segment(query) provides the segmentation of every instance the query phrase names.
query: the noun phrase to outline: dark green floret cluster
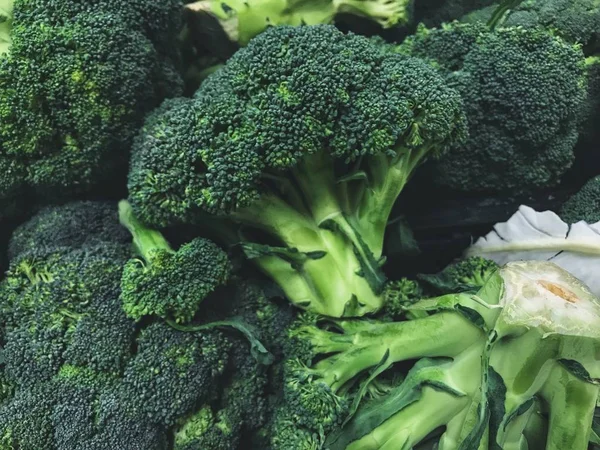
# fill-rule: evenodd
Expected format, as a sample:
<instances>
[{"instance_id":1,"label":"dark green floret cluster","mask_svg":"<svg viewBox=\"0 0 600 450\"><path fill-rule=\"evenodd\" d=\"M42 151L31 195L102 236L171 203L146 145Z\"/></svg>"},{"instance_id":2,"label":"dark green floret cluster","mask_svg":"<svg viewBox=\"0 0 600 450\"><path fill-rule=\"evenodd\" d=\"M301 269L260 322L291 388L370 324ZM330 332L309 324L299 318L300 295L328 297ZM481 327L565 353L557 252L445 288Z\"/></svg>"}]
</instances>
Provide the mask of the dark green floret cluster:
<instances>
[{"instance_id":1,"label":"dark green floret cluster","mask_svg":"<svg viewBox=\"0 0 600 450\"><path fill-rule=\"evenodd\" d=\"M0 170L3 174L0 184L0 202L7 215L24 209L17 200L27 195L45 200L61 199L88 192L117 170L125 167L131 142L146 113L159 104L166 97L181 93L182 83L178 74L178 56L173 44L181 27L181 3L176 0L161 2L142 0L119 2L112 0L96 0L84 3L74 0L15 0L4 2L11 11L10 47L0 57Z\"/></svg>"},{"instance_id":2,"label":"dark green floret cluster","mask_svg":"<svg viewBox=\"0 0 600 450\"><path fill-rule=\"evenodd\" d=\"M600 447L600 172L598 146L600 107L600 0L0 0L0 423L0 450L589 450Z\"/></svg>"}]
</instances>

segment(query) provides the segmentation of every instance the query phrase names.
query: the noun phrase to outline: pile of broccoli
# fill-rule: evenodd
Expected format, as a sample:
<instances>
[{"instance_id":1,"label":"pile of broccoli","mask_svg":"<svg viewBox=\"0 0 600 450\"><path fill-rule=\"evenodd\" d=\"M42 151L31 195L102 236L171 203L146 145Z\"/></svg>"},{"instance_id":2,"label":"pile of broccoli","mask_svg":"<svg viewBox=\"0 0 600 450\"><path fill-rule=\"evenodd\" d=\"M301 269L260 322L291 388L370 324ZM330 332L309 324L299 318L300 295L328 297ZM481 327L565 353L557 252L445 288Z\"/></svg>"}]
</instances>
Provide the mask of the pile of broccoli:
<instances>
[{"instance_id":1,"label":"pile of broccoli","mask_svg":"<svg viewBox=\"0 0 600 450\"><path fill-rule=\"evenodd\" d=\"M389 261L389 230L405 218L404 200L420 189L483 195L530 195L559 187L573 195L556 210L566 224L600 222L600 170L596 141L600 99L600 3L596 1L352 0L308 1L0 0L0 250L7 269L0 281L0 450L394 450L398 449L483 450L585 450L599 444L600 294L551 261L522 260L501 265L480 256L457 256L450 264L434 261L428 273L404 272ZM217 65L198 48L210 46L211 31L232 40L240 49ZM350 33L337 22L345 14L368 26ZM592 250L584 262L592 268L598 258ZM591 179L572 173L584 164ZM200 67L202 77L189 78Z\"/></svg>"}]
</instances>

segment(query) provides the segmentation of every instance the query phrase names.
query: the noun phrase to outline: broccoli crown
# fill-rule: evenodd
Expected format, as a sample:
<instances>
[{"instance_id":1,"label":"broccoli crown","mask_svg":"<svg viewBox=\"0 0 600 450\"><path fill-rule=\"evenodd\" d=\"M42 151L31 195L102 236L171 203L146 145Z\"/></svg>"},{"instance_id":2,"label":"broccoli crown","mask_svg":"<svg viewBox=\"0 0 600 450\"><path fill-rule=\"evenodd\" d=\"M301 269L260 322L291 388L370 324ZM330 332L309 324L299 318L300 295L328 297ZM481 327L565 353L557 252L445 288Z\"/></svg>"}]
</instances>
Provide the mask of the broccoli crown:
<instances>
[{"instance_id":1,"label":"broccoli crown","mask_svg":"<svg viewBox=\"0 0 600 450\"><path fill-rule=\"evenodd\" d=\"M98 239L86 241L75 231L78 219L96 217L107 205L88 202L44 211L21 229L18 250L0 287L2 358L0 368L0 448L12 449L111 450L117 448L137 450L167 450L171 433L202 405L209 404L230 426L230 449L239 442L243 434L251 432L265 422L267 370L239 335L204 329L200 331L180 331L155 316L137 324L126 316L120 297L122 273L129 256L118 232L114 236L117 242L107 241L119 220L111 212L112 222L101 213L97 229L89 231ZM239 294L257 303L267 303L258 290L246 287ZM257 324L275 323L275 315L264 305L265 315L255 311ZM74 212L72 222L57 219ZM41 238L45 245L38 248L31 242ZM228 286L234 299L236 286ZM40 236L34 236L34 229L41 230ZM231 310L222 312L227 318ZM215 425L213 432L222 429ZM68 236L73 235L72 246Z\"/></svg>"},{"instance_id":2,"label":"broccoli crown","mask_svg":"<svg viewBox=\"0 0 600 450\"><path fill-rule=\"evenodd\" d=\"M67 246L74 248L96 245L101 242L108 242L128 244L130 240L128 233L118 222L116 204L111 202L89 201L79 201L60 206L49 206L42 209L30 220L21 225L12 233L9 245L9 258L13 259L25 252L50 246L56 247Z\"/></svg>"},{"instance_id":3,"label":"broccoli crown","mask_svg":"<svg viewBox=\"0 0 600 450\"><path fill-rule=\"evenodd\" d=\"M176 0L164 2L165 6L152 8L149 1L120 2L94 2L90 5L70 0L65 2L16 0L14 6L11 50L0 60L1 167L8 170L1 186L0 197L7 199L27 189L40 198L62 198L88 191L124 164L131 141L145 114L167 96L178 95L182 83L177 81L175 63L153 43L165 45L174 40L179 14ZM158 17L147 16L157 10Z\"/></svg>"},{"instance_id":4,"label":"broccoli crown","mask_svg":"<svg viewBox=\"0 0 600 450\"><path fill-rule=\"evenodd\" d=\"M148 119L134 146L129 181L129 201L140 221L158 227L181 222L196 223L210 228L228 244L241 244L247 256L278 283L292 302L301 307L333 317L359 315L379 309L384 278L381 270L384 233L395 200L417 166L426 156L439 154L465 137L465 122L459 95L447 86L434 70L418 59L382 51L381 46L364 37L342 33L329 25L297 27L273 27L255 38L201 85L194 98L169 100Z\"/></svg>"},{"instance_id":5,"label":"broccoli crown","mask_svg":"<svg viewBox=\"0 0 600 450\"><path fill-rule=\"evenodd\" d=\"M574 160L573 150L578 138L578 130L585 103L586 81L583 53L578 45L569 44L544 29L503 28L491 31L482 24L461 24L456 22L438 29L422 29L401 46L401 51L431 60L446 76L449 83L461 92L466 109L470 137L467 143L454 148L437 163L437 175L441 184L463 191L520 192L555 185Z\"/></svg>"},{"instance_id":6,"label":"broccoli crown","mask_svg":"<svg viewBox=\"0 0 600 450\"><path fill-rule=\"evenodd\" d=\"M559 216L567 223L572 224L580 221L584 221L590 224L594 224L600 221L600 177L595 177L590 180L575 194L562 205Z\"/></svg>"},{"instance_id":7,"label":"broccoli crown","mask_svg":"<svg viewBox=\"0 0 600 450\"><path fill-rule=\"evenodd\" d=\"M163 249L150 250L147 262L135 259L128 262L123 271L121 298L126 315L138 321L145 316L154 315L165 318L172 318L179 322L189 322L195 315L202 301L218 287L227 283L231 270L231 265L227 256L217 245L207 239L197 238L182 246L175 252Z\"/></svg>"},{"instance_id":8,"label":"broccoli crown","mask_svg":"<svg viewBox=\"0 0 600 450\"><path fill-rule=\"evenodd\" d=\"M445 89L434 73L419 61L395 55L385 55L367 39L353 35L344 35L328 25L309 27L275 27L258 36L249 46L239 51L201 86L194 99L168 101L148 120L136 146L129 183L131 203L143 222L159 226L180 221L202 220L200 212L225 213L253 204L265 189L266 174L295 168L304 157L324 152L341 161L353 161L362 156L391 152L396 145L409 145L407 136L415 129L423 140L444 146L455 140L456 120L460 106L451 92ZM170 151L176 148L187 149L182 152Z\"/></svg>"},{"instance_id":9,"label":"broccoli crown","mask_svg":"<svg viewBox=\"0 0 600 450\"><path fill-rule=\"evenodd\" d=\"M600 36L600 3L596 0L526 0L519 5L510 12L504 23L505 26L535 27L540 26L550 30L568 41L586 45Z\"/></svg>"}]
</instances>

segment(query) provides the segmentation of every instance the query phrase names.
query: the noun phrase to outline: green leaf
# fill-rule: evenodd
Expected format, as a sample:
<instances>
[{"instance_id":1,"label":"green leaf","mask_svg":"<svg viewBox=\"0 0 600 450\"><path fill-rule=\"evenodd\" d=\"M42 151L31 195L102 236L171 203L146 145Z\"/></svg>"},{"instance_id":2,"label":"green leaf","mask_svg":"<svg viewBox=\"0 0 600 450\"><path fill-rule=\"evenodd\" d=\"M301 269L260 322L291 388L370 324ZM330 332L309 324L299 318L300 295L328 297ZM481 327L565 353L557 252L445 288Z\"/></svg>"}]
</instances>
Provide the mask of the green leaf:
<instances>
[{"instance_id":1,"label":"green leaf","mask_svg":"<svg viewBox=\"0 0 600 450\"><path fill-rule=\"evenodd\" d=\"M569 359L559 359L558 362L573 375L582 380L589 383L596 384L596 385L600 384L600 380L596 378L592 378L589 373L582 364L577 361Z\"/></svg>"},{"instance_id":2,"label":"green leaf","mask_svg":"<svg viewBox=\"0 0 600 450\"><path fill-rule=\"evenodd\" d=\"M274 359L273 356L255 336L257 334L250 325L245 323L239 318L234 317L228 320L221 321L217 321L199 325L181 325L171 320L167 320L167 323L173 328L179 331L186 332L195 332L217 328L232 328L240 332L246 337L250 344L251 353L257 362L263 365L271 365Z\"/></svg>"},{"instance_id":3,"label":"green leaf","mask_svg":"<svg viewBox=\"0 0 600 450\"><path fill-rule=\"evenodd\" d=\"M251 260L267 256L275 256L289 263L295 270L300 271L303 269L303 265L309 260L317 260L322 258L328 254L324 251L301 252L294 248L280 247L251 243L241 243L240 245L246 257Z\"/></svg>"}]
</instances>

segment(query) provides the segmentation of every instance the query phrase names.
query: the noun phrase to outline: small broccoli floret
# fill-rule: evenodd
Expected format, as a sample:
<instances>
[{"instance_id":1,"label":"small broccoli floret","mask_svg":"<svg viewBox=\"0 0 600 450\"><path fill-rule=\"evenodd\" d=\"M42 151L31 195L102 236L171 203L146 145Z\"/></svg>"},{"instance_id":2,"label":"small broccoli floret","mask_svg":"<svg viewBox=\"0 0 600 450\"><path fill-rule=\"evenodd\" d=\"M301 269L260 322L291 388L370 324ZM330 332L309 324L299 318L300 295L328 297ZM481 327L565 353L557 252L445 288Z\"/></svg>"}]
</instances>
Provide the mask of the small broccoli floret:
<instances>
[{"instance_id":1,"label":"small broccoli floret","mask_svg":"<svg viewBox=\"0 0 600 450\"><path fill-rule=\"evenodd\" d=\"M137 340L137 352L125 368L122 383L118 390L122 402L134 416L145 417L153 423L162 423L170 426L175 424L177 418L191 412L196 404L211 394L216 379L221 376L227 365L231 343L217 332L201 333L180 332L163 323L156 322L144 329Z\"/></svg>"},{"instance_id":2,"label":"small broccoli floret","mask_svg":"<svg viewBox=\"0 0 600 450\"><path fill-rule=\"evenodd\" d=\"M201 0L186 6L194 11L209 13L218 19L231 40L242 45L247 45L250 40L271 26L291 25L293 26L327 24L332 23L338 14L349 14L370 19L376 22L384 28L407 24L411 18L412 5L410 0L337 0L317 1L313 0L298 2L291 0L272 1L266 0L253 0L249 1L235 0Z\"/></svg>"},{"instance_id":3,"label":"small broccoli floret","mask_svg":"<svg viewBox=\"0 0 600 450\"><path fill-rule=\"evenodd\" d=\"M117 204L110 202L79 201L60 206L52 206L43 208L32 218L19 227L12 233L9 245L9 258L15 258L23 252L51 246L56 247L67 246L74 248L96 245L102 242L122 243L125 247L130 241L130 237L126 230L118 223Z\"/></svg>"},{"instance_id":4,"label":"small broccoli floret","mask_svg":"<svg viewBox=\"0 0 600 450\"><path fill-rule=\"evenodd\" d=\"M428 59L445 74L448 82L460 92L464 101L469 127L469 139L466 144L457 146L437 163L436 180L443 185L462 191L526 193L537 189L556 185L574 160L573 150L578 138L580 124L584 111L587 81L583 54L579 45L567 43L547 30L540 29L502 28L491 31L483 24L467 24L453 23L438 29L422 29L400 46L400 50L412 55Z\"/></svg>"},{"instance_id":5,"label":"small broccoli floret","mask_svg":"<svg viewBox=\"0 0 600 450\"><path fill-rule=\"evenodd\" d=\"M220 411L215 414L209 406L205 406L186 420L181 426L176 429L174 441L174 450L193 450L201 448L220 450L228 450L236 447L235 443L238 437L235 432L236 424L231 422L231 418L227 414Z\"/></svg>"},{"instance_id":6,"label":"small broccoli floret","mask_svg":"<svg viewBox=\"0 0 600 450\"><path fill-rule=\"evenodd\" d=\"M180 2L176 0L162 1L163 7L152 7L153 1L136 1L121 3L110 0L100 0L87 4L72 0L57 2L53 0L15 0L14 5L10 50L0 58L0 165L5 175L0 185L0 200L4 214L6 205L27 193L39 200L60 200L84 193L103 183L107 177L123 172L131 142L145 115L166 97L180 94L182 84L175 65L177 52L174 45L181 21ZM148 15L157 11L156 19Z\"/></svg>"},{"instance_id":7,"label":"small broccoli floret","mask_svg":"<svg viewBox=\"0 0 600 450\"><path fill-rule=\"evenodd\" d=\"M386 297L384 309L382 311L382 318L386 320L399 320L406 316L407 312L405 306L408 303L417 301L423 298L424 294L422 287L417 281L404 278L396 281L392 281L387 284L385 293Z\"/></svg>"},{"instance_id":8,"label":"small broccoli floret","mask_svg":"<svg viewBox=\"0 0 600 450\"><path fill-rule=\"evenodd\" d=\"M600 3L596 0L526 0L510 11L503 24L504 26L543 27L553 32L568 41L585 45L600 37Z\"/></svg>"},{"instance_id":9,"label":"small broccoli floret","mask_svg":"<svg viewBox=\"0 0 600 450\"><path fill-rule=\"evenodd\" d=\"M53 438L52 413L55 397L50 385L42 384L30 389L21 390L10 400L0 406L0 448L7 449L37 450L54 448Z\"/></svg>"},{"instance_id":10,"label":"small broccoli floret","mask_svg":"<svg viewBox=\"0 0 600 450\"><path fill-rule=\"evenodd\" d=\"M226 284L229 278L232 268L226 253L210 240L198 238L180 247L177 251L173 250L161 233L143 226L134 216L128 203L124 200L119 206L121 223L133 234L134 245L141 259L130 260L123 269L122 288L121 296L126 314L135 320L139 320L146 316L153 315L168 319L173 319L177 322L188 322L193 319L202 301L217 288Z\"/></svg>"},{"instance_id":11,"label":"small broccoli floret","mask_svg":"<svg viewBox=\"0 0 600 450\"><path fill-rule=\"evenodd\" d=\"M0 4L0 57L4 54L9 51L11 43L11 37L10 35L12 27L13 11L13 0L6 0Z\"/></svg>"},{"instance_id":12,"label":"small broccoli floret","mask_svg":"<svg viewBox=\"0 0 600 450\"><path fill-rule=\"evenodd\" d=\"M240 244L248 256L281 287L290 300L299 307L330 316L359 316L381 309L385 279L381 270L385 229L394 202L418 165L429 156L441 154L448 146L465 138L465 125L461 102L456 92L448 88L435 71L419 60L385 52L369 39L339 32L333 26L271 27L238 52L224 66L205 81L193 98L168 101L150 117L135 144L129 179L129 200L140 221L158 227L179 223L194 223L210 228L228 244Z\"/></svg>"},{"instance_id":13,"label":"small broccoli floret","mask_svg":"<svg viewBox=\"0 0 600 450\"><path fill-rule=\"evenodd\" d=\"M498 0L423 0L415 2L415 19L414 23L423 23L429 27L435 27L439 26L443 23L459 19L466 14L472 11L487 7L495 3Z\"/></svg>"},{"instance_id":14,"label":"small broccoli floret","mask_svg":"<svg viewBox=\"0 0 600 450\"><path fill-rule=\"evenodd\" d=\"M437 444L441 448L564 448L587 448L599 388L594 382L591 373L598 373L600 366L593 356L599 346L600 301L581 282L559 267L547 262L527 261L508 264L497 271L477 294L478 305L463 303L474 298L466 293L425 300L411 306L433 312L427 320L440 314L457 314L471 317L471 324L481 331L479 338L471 341L451 358L427 357L419 360L402 383L383 396L360 408L343 429L328 436L326 447L335 450L377 450L387 448L414 448L435 430L443 426L444 430ZM540 416L540 403L546 412ZM454 332L465 331L463 327L457 327Z\"/></svg>"},{"instance_id":15,"label":"small broccoli floret","mask_svg":"<svg viewBox=\"0 0 600 450\"><path fill-rule=\"evenodd\" d=\"M590 180L574 195L563 204L560 212L560 216L566 223L573 224L580 221L584 221L590 224L596 223L600 221L600 177L595 177Z\"/></svg>"},{"instance_id":16,"label":"small broccoli floret","mask_svg":"<svg viewBox=\"0 0 600 450\"><path fill-rule=\"evenodd\" d=\"M476 292L484 285L488 278L498 270L499 266L493 261L477 256L474 256L459 260L451 264L438 273L433 275L419 275L419 279L426 283L439 294L443 294L455 292L473 291Z\"/></svg>"}]
</instances>

